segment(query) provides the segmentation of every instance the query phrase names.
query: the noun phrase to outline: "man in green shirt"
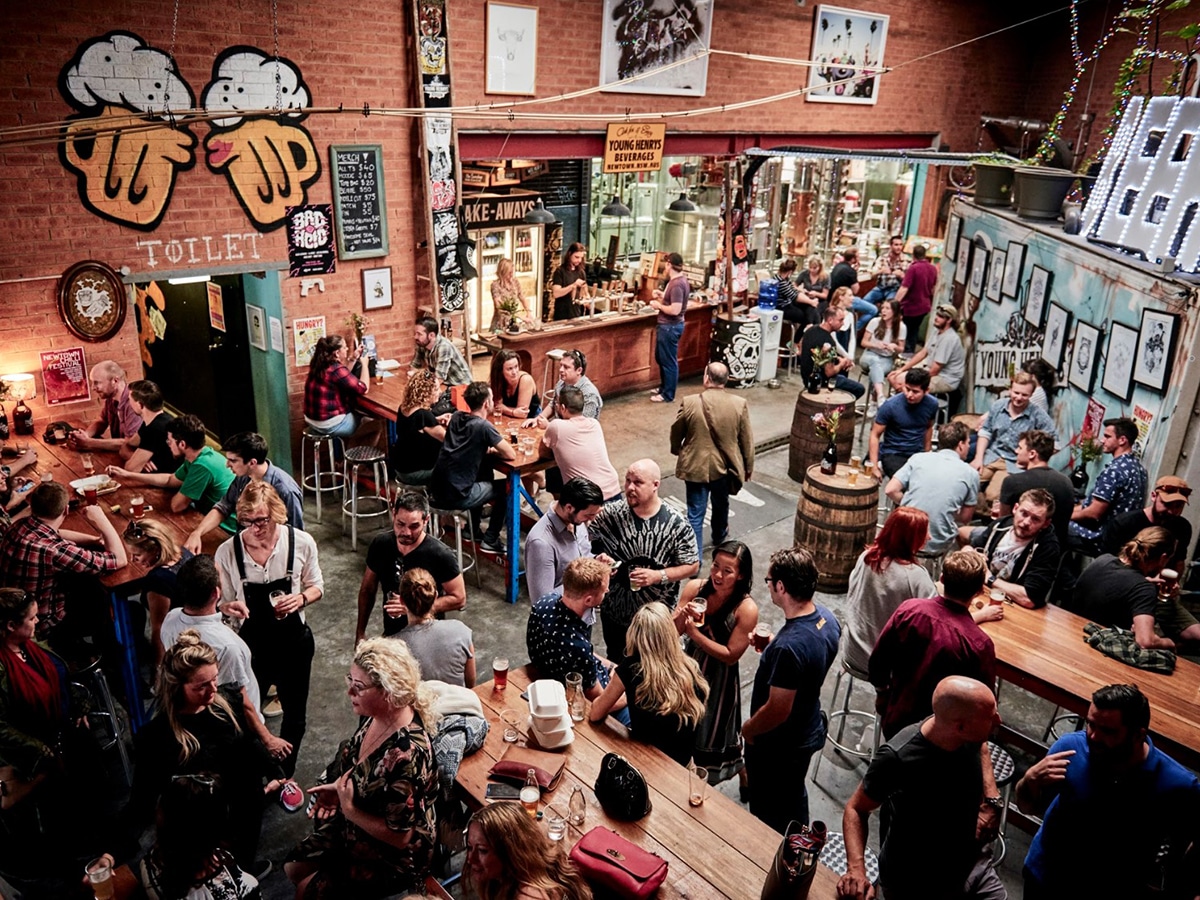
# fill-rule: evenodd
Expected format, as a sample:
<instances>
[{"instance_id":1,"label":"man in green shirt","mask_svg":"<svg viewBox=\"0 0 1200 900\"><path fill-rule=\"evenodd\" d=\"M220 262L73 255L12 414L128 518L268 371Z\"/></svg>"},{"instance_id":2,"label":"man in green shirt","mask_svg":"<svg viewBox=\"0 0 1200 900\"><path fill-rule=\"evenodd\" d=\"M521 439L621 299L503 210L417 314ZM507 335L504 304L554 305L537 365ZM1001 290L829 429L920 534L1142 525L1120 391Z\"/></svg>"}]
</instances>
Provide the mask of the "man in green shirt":
<instances>
[{"instance_id":1,"label":"man in green shirt","mask_svg":"<svg viewBox=\"0 0 1200 900\"><path fill-rule=\"evenodd\" d=\"M189 414L177 418L167 426L168 446L176 459L182 461L174 473L134 473L118 467L109 467L109 473L129 484L140 484L179 490L170 500L170 511L180 513L193 504L200 512L208 512L226 493L234 478L233 472L227 467L224 456L206 445L206 432L204 424L197 416ZM236 533L236 521L231 514L220 524L229 533Z\"/></svg>"}]
</instances>

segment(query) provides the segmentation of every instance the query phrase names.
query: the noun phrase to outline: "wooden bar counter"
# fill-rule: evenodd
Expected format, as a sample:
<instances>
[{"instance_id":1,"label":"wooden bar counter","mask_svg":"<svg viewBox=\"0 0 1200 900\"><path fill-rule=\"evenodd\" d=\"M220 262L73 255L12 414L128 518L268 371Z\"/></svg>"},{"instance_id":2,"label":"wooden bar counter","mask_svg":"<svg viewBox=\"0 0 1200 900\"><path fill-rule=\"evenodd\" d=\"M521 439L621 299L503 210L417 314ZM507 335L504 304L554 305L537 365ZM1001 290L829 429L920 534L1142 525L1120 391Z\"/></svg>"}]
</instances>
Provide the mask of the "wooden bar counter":
<instances>
[{"instance_id":1,"label":"wooden bar counter","mask_svg":"<svg viewBox=\"0 0 1200 900\"><path fill-rule=\"evenodd\" d=\"M522 368L532 373L539 384L539 390L552 389L558 377L556 364L548 386L541 383L547 351L578 349L584 353L588 362L587 375L604 397L620 393L653 388L660 385L659 369L655 361L656 314L648 313L608 313L549 323L540 331L524 331L518 334L501 333L483 336L482 342L492 347L513 350L521 357ZM717 308L703 302L691 301L685 314L685 330L679 345L680 378L700 374L708 361L712 317Z\"/></svg>"}]
</instances>

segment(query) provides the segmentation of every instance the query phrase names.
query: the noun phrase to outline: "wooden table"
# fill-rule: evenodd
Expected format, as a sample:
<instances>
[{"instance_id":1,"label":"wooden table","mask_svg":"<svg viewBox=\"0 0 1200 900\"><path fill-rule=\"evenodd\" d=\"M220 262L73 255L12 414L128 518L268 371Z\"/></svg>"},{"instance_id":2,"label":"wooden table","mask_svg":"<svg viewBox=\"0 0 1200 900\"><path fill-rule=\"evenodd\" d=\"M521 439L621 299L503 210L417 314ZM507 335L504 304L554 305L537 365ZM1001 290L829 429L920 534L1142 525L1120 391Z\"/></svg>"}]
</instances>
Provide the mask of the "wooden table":
<instances>
[{"instance_id":1,"label":"wooden table","mask_svg":"<svg viewBox=\"0 0 1200 900\"><path fill-rule=\"evenodd\" d=\"M146 569L131 560L123 569L100 576L99 580L109 592L112 606L115 639L121 650L121 668L132 730L136 731L147 719L142 696L136 638L133 632L128 599L140 593ZM180 545L203 518L195 509L176 514L170 511L170 499L173 491L147 486L123 485L117 491L99 496L97 502L113 522L118 534L122 534L132 516L130 500L140 494L145 500L146 515L161 523ZM19 473L35 480L48 471L54 480L65 485L77 503L64 522L63 528L93 534L94 528L81 512L83 499L68 483L85 476L80 453L65 444L48 444L36 435L25 439L38 455L37 464ZM121 464L117 453L91 451L97 475L109 465ZM211 554L228 535L219 529L204 537L204 551Z\"/></svg>"},{"instance_id":2,"label":"wooden table","mask_svg":"<svg viewBox=\"0 0 1200 900\"><path fill-rule=\"evenodd\" d=\"M1127 666L1086 645L1082 628L1089 620L1052 605L1035 611L1011 604L1005 606L1003 619L982 625L995 644L1000 677L1073 712L1085 715L1095 689L1114 683L1135 683L1149 700L1151 711L1150 732L1158 748L1189 768L1200 769L1200 666L1180 657L1173 675L1160 674Z\"/></svg>"},{"instance_id":3,"label":"wooden table","mask_svg":"<svg viewBox=\"0 0 1200 900\"><path fill-rule=\"evenodd\" d=\"M742 900L758 897L782 837L725 795L711 788L702 807L689 807L687 771L655 748L631 740L623 727L610 718L602 725L577 724L574 742L565 749L566 768L557 789L543 796L543 804L565 818L573 786L582 786L588 804L583 827L568 826L568 838L572 844L591 828L602 824L669 862L669 874L657 897L696 900L731 898ZM491 727L483 749L463 759L456 782L471 808L484 806L488 770L505 751L499 715L505 707L520 711L527 723L528 705L519 697L530 682L526 667L510 671L506 691L494 691L492 681L475 687ZM653 807L648 815L632 824L609 819L594 796L593 786L605 752L617 752L632 763L646 778ZM815 900L836 897L837 875L822 864L816 875L810 896Z\"/></svg>"},{"instance_id":4,"label":"wooden table","mask_svg":"<svg viewBox=\"0 0 1200 900\"><path fill-rule=\"evenodd\" d=\"M520 548L521 498L525 499L537 519L544 513L522 485L522 478L554 466L553 458L539 459L536 451L546 430L541 428L519 429L519 437L534 437L535 454L530 457L522 456L519 445L517 459L511 463L497 458L492 460L493 468L503 474L507 482L506 499L506 599L515 605L519 593L522 570L520 566ZM406 372L383 379L382 383L372 384L367 395L358 397L358 408L365 414L381 418L388 422L389 443L394 444L397 438L395 427L397 414L407 381ZM493 417L491 420L505 436L512 427L519 427L524 420L508 417Z\"/></svg>"}]
</instances>

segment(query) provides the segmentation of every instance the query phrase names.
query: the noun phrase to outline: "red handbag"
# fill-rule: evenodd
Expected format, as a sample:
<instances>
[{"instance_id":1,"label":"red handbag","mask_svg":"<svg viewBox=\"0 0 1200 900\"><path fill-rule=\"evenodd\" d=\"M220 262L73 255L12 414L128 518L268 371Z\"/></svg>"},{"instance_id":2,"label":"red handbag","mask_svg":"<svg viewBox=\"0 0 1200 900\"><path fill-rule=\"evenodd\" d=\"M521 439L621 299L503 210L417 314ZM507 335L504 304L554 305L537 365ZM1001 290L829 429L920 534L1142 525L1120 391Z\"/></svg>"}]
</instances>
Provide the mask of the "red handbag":
<instances>
[{"instance_id":1,"label":"red handbag","mask_svg":"<svg viewBox=\"0 0 1200 900\"><path fill-rule=\"evenodd\" d=\"M643 900L652 896L665 880L668 872L668 863L660 857L639 847L608 828L597 826L588 831L574 846L569 855L588 883L604 887L618 896L632 900Z\"/></svg>"}]
</instances>

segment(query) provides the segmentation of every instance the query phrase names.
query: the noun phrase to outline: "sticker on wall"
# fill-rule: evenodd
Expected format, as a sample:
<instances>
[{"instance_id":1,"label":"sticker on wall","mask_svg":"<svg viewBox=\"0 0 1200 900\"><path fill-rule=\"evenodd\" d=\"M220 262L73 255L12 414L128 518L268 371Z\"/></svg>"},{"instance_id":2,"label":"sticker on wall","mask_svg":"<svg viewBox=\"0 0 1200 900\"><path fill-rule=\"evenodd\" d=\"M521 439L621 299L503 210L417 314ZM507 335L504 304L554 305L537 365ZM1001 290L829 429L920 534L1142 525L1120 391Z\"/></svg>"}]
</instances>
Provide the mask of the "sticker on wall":
<instances>
[{"instance_id":1,"label":"sticker on wall","mask_svg":"<svg viewBox=\"0 0 1200 900\"><path fill-rule=\"evenodd\" d=\"M287 211L287 236L289 259L289 272L291 277L319 275L334 273L336 266L336 257L334 247L333 212L331 204L310 204L302 206L289 207Z\"/></svg>"},{"instance_id":2,"label":"sticker on wall","mask_svg":"<svg viewBox=\"0 0 1200 900\"><path fill-rule=\"evenodd\" d=\"M293 330L296 367L302 367L308 366L313 356L316 344L326 333L326 317L322 316L302 317L293 319Z\"/></svg>"},{"instance_id":3,"label":"sticker on wall","mask_svg":"<svg viewBox=\"0 0 1200 900\"><path fill-rule=\"evenodd\" d=\"M178 173L194 167L197 137L174 118L195 106L192 91L179 75L175 59L129 32L113 31L83 43L59 75L59 92L77 112L65 127L58 151L63 166L76 175L79 198L87 209L106 220L149 232L159 225L168 207Z\"/></svg>"},{"instance_id":4,"label":"sticker on wall","mask_svg":"<svg viewBox=\"0 0 1200 900\"><path fill-rule=\"evenodd\" d=\"M461 281L456 279L440 282L441 298L441 311L446 312L456 312L463 307L465 299Z\"/></svg>"},{"instance_id":5,"label":"sticker on wall","mask_svg":"<svg viewBox=\"0 0 1200 900\"><path fill-rule=\"evenodd\" d=\"M320 177L321 165L310 134L300 123L311 100L299 68L287 59L272 56L250 46L232 46L221 52L214 61L212 76L202 95L204 111L217 115L205 143L207 167L216 174L224 174L247 215L260 231L271 231L284 224L288 207L305 205L308 188ZM278 113L272 118L246 118L242 111L273 109Z\"/></svg>"}]
</instances>

